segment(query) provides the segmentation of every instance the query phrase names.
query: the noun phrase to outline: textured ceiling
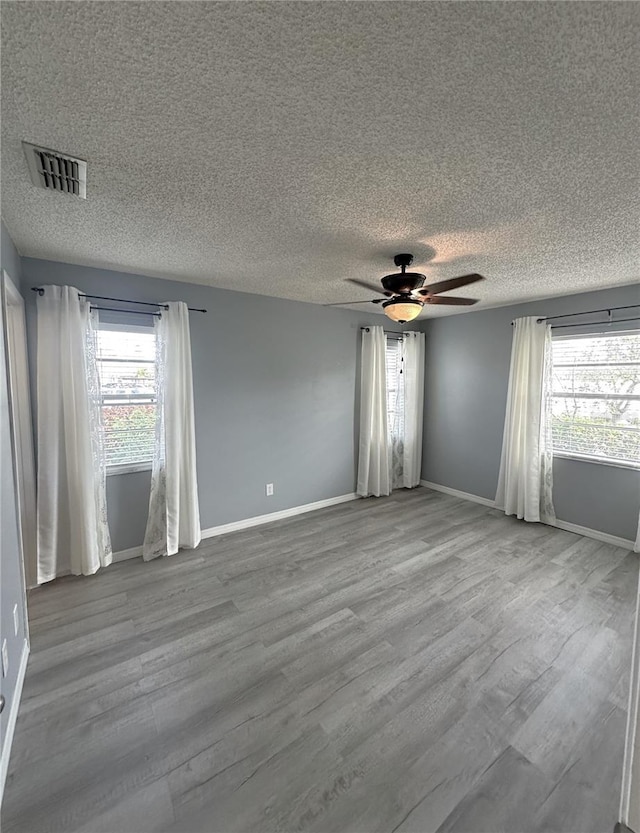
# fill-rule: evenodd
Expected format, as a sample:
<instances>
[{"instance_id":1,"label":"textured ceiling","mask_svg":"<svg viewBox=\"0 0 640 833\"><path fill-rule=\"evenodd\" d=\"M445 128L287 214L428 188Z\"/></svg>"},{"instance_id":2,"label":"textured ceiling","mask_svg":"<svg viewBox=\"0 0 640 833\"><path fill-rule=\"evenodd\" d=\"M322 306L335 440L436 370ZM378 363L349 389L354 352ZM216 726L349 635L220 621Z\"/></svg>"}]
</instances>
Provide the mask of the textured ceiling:
<instances>
[{"instance_id":1,"label":"textured ceiling","mask_svg":"<svg viewBox=\"0 0 640 833\"><path fill-rule=\"evenodd\" d=\"M464 291L490 305L639 281L639 223L640 3L214 2L2 2L2 213L22 255L110 268L319 303L367 298L367 292L344 283L346 277L375 281L393 268L393 253L411 250L431 281L479 270L488 280ZM31 184L21 146L22 139L88 159L87 201L39 190ZM430 308L429 316L450 311Z\"/></svg>"}]
</instances>

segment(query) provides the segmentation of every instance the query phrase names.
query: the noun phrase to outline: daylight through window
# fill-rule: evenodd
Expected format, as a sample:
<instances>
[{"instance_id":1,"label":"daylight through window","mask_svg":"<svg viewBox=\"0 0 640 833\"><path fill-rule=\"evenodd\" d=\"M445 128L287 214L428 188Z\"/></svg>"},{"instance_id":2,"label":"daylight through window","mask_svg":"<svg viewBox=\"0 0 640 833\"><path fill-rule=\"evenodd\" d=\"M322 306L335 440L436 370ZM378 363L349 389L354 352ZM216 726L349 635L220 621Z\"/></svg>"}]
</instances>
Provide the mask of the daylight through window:
<instances>
[{"instance_id":1,"label":"daylight through window","mask_svg":"<svg viewBox=\"0 0 640 833\"><path fill-rule=\"evenodd\" d=\"M389 436L391 440L400 442L404 434L404 387L402 369L402 341L396 338L386 338L386 364L387 406Z\"/></svg>"},{"instance_id":2,"label":"daylight through window","mask_svg":"<svg viewBox=\"0 0 640 833\"><path fill-rule=\"evenodd\" d=\"M101 389L106 461L108 467L131 467L150 462L153 456L155 428L155 333L149 328L132 328L126 330L105 328L98 331L97 355Z\"/></svg>"},{"instance_id":3,"label":"daylight through window","mask_svg":"<svg viewBox=\"0 0 640 833\"><path fill-rule=\"evenodd\" d=\"M403 343L400 339L392 337L386 337L386 381L388 432L391 452L392 474L392 488L402 487L405 420L405 395L403 365Z\"/></svg>"},{"instance_id":4,"label":"daylight through window","mask_svg":"<svg viewBox=\"0 0 640 833\"><path fill-rule=\"evenodd\" d=\"M640 332L628 333L624 333L556 338L553 343L553 451L604 461L640 465Z\"/></svg>"}]
</instances>

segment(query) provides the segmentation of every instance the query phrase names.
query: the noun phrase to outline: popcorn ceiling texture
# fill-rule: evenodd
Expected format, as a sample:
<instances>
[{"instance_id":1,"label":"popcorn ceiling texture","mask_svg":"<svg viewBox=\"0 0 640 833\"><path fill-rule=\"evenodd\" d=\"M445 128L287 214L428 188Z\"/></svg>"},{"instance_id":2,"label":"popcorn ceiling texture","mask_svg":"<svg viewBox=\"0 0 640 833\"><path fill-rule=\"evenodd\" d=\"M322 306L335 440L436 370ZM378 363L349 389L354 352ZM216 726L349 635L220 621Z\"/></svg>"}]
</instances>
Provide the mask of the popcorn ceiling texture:
<instances>
[{"instance_id":1,"label":"popcorn ceiling texture","mask_svg":"<svg viewBox=\"0 0 640 833\"><path fill-rule=\"evenodd\" d=\"M346 277L375 281L393 269L392 255L411 250L431 282L475 270L489 279L462 292L480 298L485 306L639 281L639 174L640 5L636 3L386 3L2 2L2 215L21 254L319 303L368 298L367 292L344 283ZM45 192L32 186L21 146L22 139L88 159L87 201ZM461 312L431 307L428 316Z\"/></svg>"}]
</instances>

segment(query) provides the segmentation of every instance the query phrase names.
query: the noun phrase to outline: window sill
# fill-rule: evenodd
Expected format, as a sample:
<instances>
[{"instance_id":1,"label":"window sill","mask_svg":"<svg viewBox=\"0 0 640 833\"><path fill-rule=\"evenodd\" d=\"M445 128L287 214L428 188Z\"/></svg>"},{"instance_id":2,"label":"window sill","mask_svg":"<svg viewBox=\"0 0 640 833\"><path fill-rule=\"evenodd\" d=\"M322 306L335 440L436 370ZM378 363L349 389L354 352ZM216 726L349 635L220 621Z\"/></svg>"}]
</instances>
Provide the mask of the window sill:
<instances>
[{"instance_id":1,"label":"window sill","mask_svg":"<svg viewBox=\"0 0 640 833\"><path fill-rule=\"evenodd\" d=\"M614 460L564 452L555 452L554 450L553 455L554 458L568 459L608 466L611 467L635 470L640 470L640 463L636 464L630 462Z\"/></svg>"},{"instance_id":2,"label":"window sill","mask_svg":"<svg viewBox=\"0 0 640 833\"><path fill-rule=\"evenodd\" d=\"M106 476L119 475L147 471L151 471L152 467L152 463L150 462L144 462L132 464L117 465L107 466L106 471Z\"/></svg>"}]
</instances>

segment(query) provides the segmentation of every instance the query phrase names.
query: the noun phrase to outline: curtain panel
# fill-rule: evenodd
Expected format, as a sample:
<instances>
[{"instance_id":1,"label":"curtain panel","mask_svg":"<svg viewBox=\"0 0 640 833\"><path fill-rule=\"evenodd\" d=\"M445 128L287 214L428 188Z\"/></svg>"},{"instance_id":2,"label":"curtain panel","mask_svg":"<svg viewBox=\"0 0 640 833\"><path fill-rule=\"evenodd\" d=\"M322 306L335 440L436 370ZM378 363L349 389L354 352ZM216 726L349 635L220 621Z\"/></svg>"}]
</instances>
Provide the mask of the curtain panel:
<instances>
[{"instance_id":1,"label":"curtain panel","mask_svg":"<svg viewBox=\"0 0 640 833\"><path fill-rule=\"evenodd\" d=\"M112 555L106 510L104 451L102 445L101 406L96 354L96 318L91 315L89 301L80 297L77 289L67 286L45 286L43 294L37 297L37 543L37 582L44 583L64 574L89 575L111 563Z\"/></svg>"},{"instance_id":2,"label":"curtain panel","mask_svg":"<svg viewBox=\"0 0 640 833\"><path fill-rule=\"evenodd\" d=\"M187 305L182 302L167 302L168 307L156 322L156 435L153 461L149 513L143 547L143 559L148 560L164 555L173 555L181 548L196 548L201 541L196 465L195 427L189 316Z\"/></svg>"},{"instance_id":3,"label":"curtain panel","mask_svg":"<svg viewBox=\"0 0 640 833\"><path fill-rule=\"evenodd\" d=\"M361 378L359 455L357 485L357 493L361 496L379 496L391 494L391 453L388 432L386 375L386 338L382 326L373 326L362 330Z\"/></svg>"},{"instance_id":4,"label":"curtain panel","mask_svg":"<svg viewBox=\"0 0 640 833\"><path fill-rule=\"evenodd\" d=\"M555 522L552 496L551 378L552 374L551 327L543 321L539 323L535 316L515 320L514 327L502 450L495 505L506 513L528 521Z\"/></svg>"}]
</instances>

